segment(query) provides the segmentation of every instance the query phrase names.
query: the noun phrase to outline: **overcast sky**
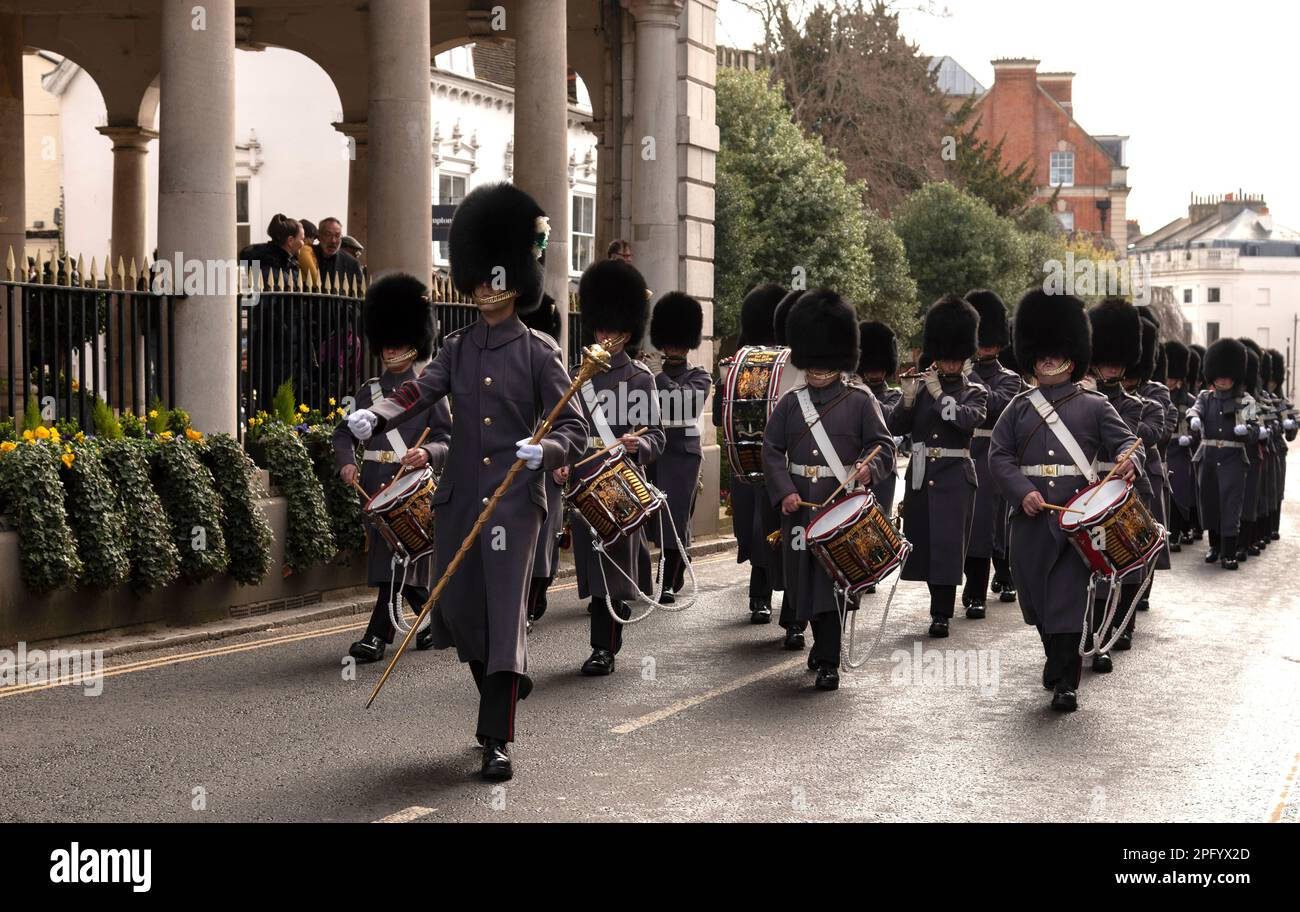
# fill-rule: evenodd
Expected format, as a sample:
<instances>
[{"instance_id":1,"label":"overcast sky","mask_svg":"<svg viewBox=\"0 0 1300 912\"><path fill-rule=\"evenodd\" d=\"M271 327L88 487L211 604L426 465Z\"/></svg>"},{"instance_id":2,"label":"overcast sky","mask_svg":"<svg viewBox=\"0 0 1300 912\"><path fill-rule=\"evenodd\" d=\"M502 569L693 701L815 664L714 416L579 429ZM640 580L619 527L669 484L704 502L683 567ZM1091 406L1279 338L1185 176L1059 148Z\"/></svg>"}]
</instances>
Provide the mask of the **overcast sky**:
<instances>
[{"instance_id":1,"label":"overcast sky","mask_svg":"<svg viewBox=\"0 0 1300 912\"><path fill-rule=\"evenodd\" d=\"M949 11L948 17L906 10L901 17L903 34L931 56L951 55L987 88L993 82L992 59L1003 57L1039 58L1041 71L1074 71L1074 117L1089 133L1128 135L1129 219L1138 219L1146 233L1186 213L1189 194L1220 194L1241 189L1264 196L1278 223L1300 229L1300 177L1296 169L1300 124L1297 108L1297 61L1300 57L1300 3L1295 0L1083 0L934 0L935 8ZM749 48L762 37L761 23L735 0L719 0L717 43ZM927 0L899 0L898 7L923 5Z\"/></svg>"}]
</instances>

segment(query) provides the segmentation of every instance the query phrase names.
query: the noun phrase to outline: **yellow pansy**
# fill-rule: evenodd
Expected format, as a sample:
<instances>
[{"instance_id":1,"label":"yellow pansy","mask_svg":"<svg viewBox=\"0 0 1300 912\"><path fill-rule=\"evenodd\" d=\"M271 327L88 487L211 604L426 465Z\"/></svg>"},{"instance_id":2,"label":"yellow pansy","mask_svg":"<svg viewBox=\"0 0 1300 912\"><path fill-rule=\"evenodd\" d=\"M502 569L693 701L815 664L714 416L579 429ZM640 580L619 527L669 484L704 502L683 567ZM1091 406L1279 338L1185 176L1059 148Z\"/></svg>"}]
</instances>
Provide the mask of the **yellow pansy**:
<instances>
[{"instance_id":1,"label":"yellow pansy","mask_svg":"<svg viewBox=\"0 0 1300 912\"><path fill-rule=\"evenodd\" d=\"M173 432L169 431L164 431L159 434L159 437L164 440L171 440L173 436Z\"/></svg>"},{"instance_id":2,"label":"yellow pansy","mask_svg":"<svg viewBox=\"0 0 1300 912\"><path fill-rule=\"evenodd\" d=\"M35 436L39 439L44 440L50 438L51 434L49 429L42 426L37 428L35 431Z\"/></svg>"},{"instance_id":3,"label":"yellow pansy","mask_svg":"<svg viewBox=\"0 0 1300 912\"><path fill-rule=\"evenodd\" d=\"M191 428L187 428L185 432L187 439L194 441L202 441L202 434Z\"/></svg>"},{"instance_id":4,"label":"yellow pansy","mask_svg":"<svg viewBox=\"0 0 1300 912\"><path fill-rule=\"evenodd\" d=\"M84 442L85 438L85 432L80 431L75 435L74 440L77 442Z\"/></svg>"},{"instance_id":5,"label":"yellow pansy","mask_svg":"<svg viewBox=\"0 0 1300 912\"><path fill-rule=\"evenodd\" d=\"M69 452L61 456L61 460L66 467L70 469L75 461L75 455Z\"/></svg>"},{"instance_id":6,"label":"yellow pansy","mask_svg":"<svg viewBox=\"0 0 1300 912\"><path fill-rule=\"evenodd\" d=\"M49 431L50 435L50 439L58 443L60 439L60 435L57 428L50 428Z\"/></svg>"},{"instance_id":7,"label":"yellow pansy","mask_svg":"<svg viewBox=\"0 0 1300 912\"><path fill-rule=\"evenodd\" d=\"M250 427L255 425L257 419L253 418L248 418L247 422Z\"/></svg>"},{"instance_id":8,"label":"yellow pansy","mask_svg":"<svg viewBox=\"0 0 1300 912\"><path fill-rule=\"evenodd\" d=\"M22 435L23 440L28 442L32 442L34 437L33 431L29 430L25 430Z\"/></svg>"},{"instance_id":9,"label":"yellow pansy","mask_svg":"<svg viewBox=\"0 0 1300 912\"><path fill-rule=\"evenodd\" d=\"M17 444L12 441L5 441L0 444L0 452L10 452L16 448Z\"/></svg>"},{"instance_id":10,"label":"yellow pansy","mask_svg":"<svg viewBox=\"0 0 1300 912\"><path fill-rule=\"evenodd\" d=\"M306 404L300 404L299 408L299 412L303 414L307 414L310 410Z\"/></svg>"},{"instance_id":11,"label":"yellow pansy","mask_svg":"<svg viewBox=\"0 0 1300 912\"><path fill-rule=\"evenodd\" d=\"M158 414L157 410L149 410L148 417L152 419L157 418Z\"/></svg>"},{"instance_id":12,"label":"yellow pansy","mask_svg":"<svg viewBox=\"0 0 1300 912\"><path fill-rule=\"evenodd\" d=\"M328 405L332 407L336 405L336 401L335 398L331 397L328 401Z\"/></svg>"}]
</instances>

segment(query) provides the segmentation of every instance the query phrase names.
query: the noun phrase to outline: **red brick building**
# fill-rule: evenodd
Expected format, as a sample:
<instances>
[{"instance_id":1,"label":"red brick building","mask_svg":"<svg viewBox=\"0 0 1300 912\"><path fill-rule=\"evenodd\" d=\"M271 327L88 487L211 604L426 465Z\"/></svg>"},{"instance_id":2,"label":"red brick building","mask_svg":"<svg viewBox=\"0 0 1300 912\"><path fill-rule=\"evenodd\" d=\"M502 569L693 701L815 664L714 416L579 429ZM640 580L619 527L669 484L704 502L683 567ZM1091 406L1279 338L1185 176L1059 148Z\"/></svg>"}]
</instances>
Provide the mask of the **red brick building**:
<instances>
[{"instance_id":1,"label":"red brick building","mask_svg":"<svg viewBox=\"0 0 1300 912\"><path fill-rule=\"evenodd\" d=\"M992 61L995 77L993 85L976 100L980 137L993 143L1003 141L1003 160L1013 167L1021 161L1029 161L1038 185L1037 200L1048 201L1056 191L1055 211L1066 230L1108 242L1121 252L1128 247L1126 200L1129 192L1126 173L1124 136L1092 136L1073 118L1072 93L1073 73L1039 73L1037 59L1005 59Z\"/></svg>"}]
</instances>

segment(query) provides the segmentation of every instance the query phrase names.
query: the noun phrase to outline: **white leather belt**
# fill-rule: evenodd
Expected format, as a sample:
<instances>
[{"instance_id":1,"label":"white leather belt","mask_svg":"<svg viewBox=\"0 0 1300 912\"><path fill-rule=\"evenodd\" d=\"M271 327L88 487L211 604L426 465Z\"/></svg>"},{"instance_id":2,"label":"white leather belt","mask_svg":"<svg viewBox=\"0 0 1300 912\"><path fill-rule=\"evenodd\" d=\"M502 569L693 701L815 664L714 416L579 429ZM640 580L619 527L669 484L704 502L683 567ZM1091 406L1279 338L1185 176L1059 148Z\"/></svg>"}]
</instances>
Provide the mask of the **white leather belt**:
<instances>
[{"instance_id":1,"label":"white leather belt","mask_svg":"<svg viewBox=\"0 0 1300 912\"><path fill-rule=\"evenodd\" d=\"M1098 461L1094 463L1096 470L1101 471L1109 472L1116 468L1117 463L1113 462L1104 462Z\"/></svg>"},{"instance_id":2,"label":"white leather belt","mask_svg":"<svg viewBox=\"0 0 1300 912\"><path fill-rule=\"evenodd\" d=\"M816 479L827 479L836 477L834 472L827 466L820 465L816 466L806 465L788 462L788 467L789 471L792 476Z\"/></svg>"},{"instance_id":3,"label":"white leather belt","mask_svg":"<svg viewBox=\"0 0 1300 912\"><path fill-rule=\"evenodd\" d=\"M400 462L402 456L391 450L366 450L363 455L363 461L383 463L395 463Z\"/></svg>"},{"instance_id":4,"label":"white leather belt","mask_svg":"<svg viewBox=\"0 0 1300 912\"><path fill-rule=\"evenodd\" d=\"M980 428L973 431L973 438L991 438L993 434L993 430Z\"/></svg>"},{"instance_id":5,"label":"white leather belt","mask_svg":"<svg viewBox=\"0 0 1300 912\"><path fill-rule=\"evenodd\" d=\"M1223 447L1244 449L1246 445L1241 441L1237 441L1214 439L1205 439L1201 442L1203 446L1219 448Z\"/></svg>"},{"instance_id":6,"label":"white leather belt","mask_svg":"<svg viewBox=\"0 0 1300 912\"><path fill-rule=\"evenodd\" d=\"M1021 474L1027 477L1083 477L1085 473L1078 467L1074 465L1052 464L1043 464L1039 465L1028 465L1019 467Z\"/></svg>"},{"instance_id":7,"label":"white leather belt","mask_svg":"<svg viewBox=\"0 0 1300 912\"><path fill-rule=\"evenodd\" d=\"M920 489L924 479L926 459L951 458L970 458L970 453L968 449L952 449L937 447L927 447L922 444L914 444L911 451L911 459L909 463L909 470L912 474L911 489L916 490Z\"/></svg>"}]
</instances>

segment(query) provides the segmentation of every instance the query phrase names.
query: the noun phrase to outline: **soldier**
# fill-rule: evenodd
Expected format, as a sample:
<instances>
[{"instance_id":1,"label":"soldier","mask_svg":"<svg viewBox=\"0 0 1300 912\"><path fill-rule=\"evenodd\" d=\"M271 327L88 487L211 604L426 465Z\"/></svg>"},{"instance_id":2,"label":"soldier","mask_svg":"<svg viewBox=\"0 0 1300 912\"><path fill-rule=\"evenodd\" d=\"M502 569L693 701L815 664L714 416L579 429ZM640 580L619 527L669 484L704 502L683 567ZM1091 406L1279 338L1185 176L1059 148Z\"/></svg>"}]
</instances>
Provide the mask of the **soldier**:
<instances>
[{"instance_id":1,"label":"soldier","mask_svg":"<svg viewBox=\"0 0 1300 912\"><path fill-rule=\"evenodd\" d=\"M544 334L526 328L517 316L539 307L542 291L541 257L549 230L543 213L531 196L502 182L475 188L457 208L449 232L451 271L458 290L473 297L480 319L448 336L438 354L417 380L406 382L383 402L349 415L348 426L359 440L387 431L449 395L454 398L453 436L458 445L451 451L435 498L438 571L446 568L517 459L524 459L526 468L502 495L490 522L482 528L431 613L435 647L455 647L460 661L468 663L480 695L477 734L483 746L482 774L489 780L508 780L513 773L508 744L515 738L515 707L533 688L527 673L526 611L534 551L547 511L544 472L566 465L587 439L586 426L578 406L570 399L537 445L529 439L571 386L557 345Z\"/></svg>"},{"instance_id":2,"label":"soldier","mask_svg":"<svg viewBox=\"0 0 1300 912\"><path fill-rule=\"evenodd\" d=\"M1144 400L1144 420L1151 425L1154 441L1143 440L1147 456L1145 475L1153 489L1148 506L1156 521L1167 527L1168 503L1168 478L1162 454L1176 426L1176 411L1173 406L1169 389L1164 382L1167 370L1163 348L1159 342L1159 327L1153 311L1146 306L1136 308L1142 320L1142 355L1137 367L1126 372L1124 382L1126 390ZM1167 570L1171 568L1167 539L1157 555L1155 570ZM1137 610L1148 610L1154 579L1137 605Z\"/></svg>"},{"instance_id":3,"label":"soldier","mask_svg":"<svg viewBox=\"0 0 1300 912\"><path fill-rule=\"evenodd\" d=\"M1256 510L1256 519L1253 529L1256 549L1262 553L1271 541L1273 505L1277 495L1276 459L1281 438L1281 422L1274 397L1268 389L1268 383L1272 373L1272 357L1269 351L1260 349L1260 364L1258 381L1252 392L1259 406L1260 436L1259 451L1261 456L1259 493Z\"/></svg>"},{"instance_id":4,"label":"soldier","mask_svg":"<svg viewBox=\"0 0 1300 912\"><path fill-rule=\"evenodd\" d=\"M1203 364L1203 374L1212 387L1201 392L1188 411L1189 428L1203 438L1192 459L1197 472L1200 517L1208 534L1210 546L1205 556L1206 563L1219 562L1224 570L1238 570L1238 548L1248 467L1247 447L1258 441L1258 430L1253 421L1254 400L1245 390L1248 361L1246 346L1234 339L1221 338L1208 347Z\"/></svg>"},{"instance_id":5,"label":"soldier","mask_svg":"<svg viewBox=\"0 0 1300 912\"><path fill-rule=\"evenodd\" d=\"M1243 387L1251 401L1250 407L1245 413L1246 423L1252 428L1253 438L1245 447L1248 463L1243 496L1241 526L1236 557L1241 564L1247 562L1248 558L1260 555L1257 532L1257 514L1260 498L1263 458L1260 445L1268 433L1267 427L1260 422L1260 402L1257 397L1261 362L1259 346L1251 339L1239 338L1247 350L1247 365Z\"/></svg>"},{"instance_id":6,"label":"soldier","mask_svg":"<svg viewBox=\"0 0 1300 912\"><path fill-rule=\"evenodd\" d=\"M1044 508L1046 504L1062 506L1097 476L1092 464L1101 456L1116 458L1133 442L1134 436L1104 396L1081 386L1091 357L1089 321L1078 298L1035 290L1025 295L1015 312L1014 343L1019 365L1033 368L1037 386L1013 398L994 428L989 457L991 477L1011 507L1010 534L1011 568L1025 622L1036 626L1046 654L1042 685L1053 692L1051 708L1067 713L1077 709L1077 691L1081 674L1080 643L1083 636L1090 569L1061 529L1056 513ZM1118 477L1133 479L1142 458L1141 450L1127 460L1116 469Z\"/></svg>"},{"instance_id":7,"label":"soldier","mask_svg":"<svg viewBox=\"0 0 1300 912\"><path fill-rule=\"evenodd\" d=\"M910 435L912 443L903 506L904 533L914 546L902 571L902 579L927 582L930 594L930 637L947 638L970 541L977 477L969 446L974 432L985 420L989 390L969 378L967 362L977 353L979 314L963 299L950 295L933 304L925 315L921 363L929 366L922 375L902 379L902 400L889 416L888 425L893 435Z\"/></svg>"},{"instance_id":8,"label":"soldier","mask_svg":"<svg viewBox=\"0 0 1300 912\"><path fill-rule=\"evenodd\" d=\"M1282 353L1274 349L1270 349L1271 376L1269 377L1268 388L1275 398L1275 405L1281 425L1280 432L1275 441L1276 447L1276 467L1277 487L1269 536L1270 540L1277 541L1280 537L1280 524L1281 506L1284 496L1286 468L1288 449L1287 443L1296 439L1297 433L1296 407L1286 398L1284 391L1286 376L1286 362Z\"/></svg>"},{"instance_id":9,"label":"soldier","mask_svg":"<svg viewBox=\"0 0 1300 912\"><path fill-rule=\"evenodd\" d=\"M969 545L964 566L965 579L962 600L968 620L985 618L988 587L994 547L995 528L1002 520L1007 508L988 476L988 448L994 426L1003 409L1020 392L1022 385L1019 375L1001 365L998 358L999 352L1010 343L1006 308L1001 298L992 290L972 290L964 298L979 313L978 344L975 363L968 376L972 382L983 385L988 390L985 420L975 429L970 448L978 479Z\"/></svg>"},{"instance_id":10,"label":"soldier","mask_svg":"<svg viewBox=\"0 0 1300 912\"><path fill-rule=\"evenodd\" d=\"M1165 459L1170 489L1170 501L1168 513L1170 551L1180 552L1182 544L1190 544L1195 496L1192 456L1197 441L1188 424L1187 411L1196 398L1190 387L1194 373L1191 369L1193 354L1187 346L1175 339L1164 343L1169 390L1175 411L1175 420Z\"/></svg>"},{"instance_id":11,"label":"soldier","mask_svg":"<svg viewBox=\"0 0 1300 912\"><path fill-rule=\"evenodd\" d=\"M1199 396L1200 392L1207 388L1209 384L1204 375L1204 367L1206 347L1195 342L1188 345L1190 353L1189 374L1190 393L1193 401ZM1191 542L1183 543L1199 542L1205 538L1205 530L1200 513L1199 476L1194 465L1192 475L1195 489L1192 516ZM1199 446L1199 442L1193 451Z\"/></svg>"},{"instance_id":12,"label":"soldier","mask_svg":"<svg viewBox=\"0 0 1300 912\"><path fill-rule=\"evenodd\" d=\"M553 472L546 472L545 477L546 507L546 519L538 536L528 597L527 630L531 633L532 626L545 614L547 607L547 591L553 580L559 561L559 539L564 521L563 487L555 481ZM530 329L547 335L558 344L561 336L561 317L554 300L549 294L543 294L541 304L537 310L520 316L521 322Z\"/></svg>"},{"instance_id":13,"label":"soldier","mask_svg":"<svg viewBox=\"0 0 1300 912\"><path fill-rule=\"evenodd\" d=\"M613 445L611 456L624 451L635 465L648 466L659 458L667 441L661 425L654 377L646 365L629 357L626 349L639 347L649 315L649 291L640 272L623 260L611 259L591 264L580 279L579 296L585 326L612 357L609 370L594 377L582 390L583 410L592 432L585 452L575 452L567 470L559 473L556 480L576 485L600 470L607 457L601 455L577 467L584 458ZM581 668L585 676L607 676L615 670L615 657L622 647L624 624L614 621L611 611L624 620L632 615L628 602L637 598L648 558L644 525L600 551L586 522L577 521L572 532L580 598L591 598L590 644L593 651Z\"/></svg>"},{"instance_id":14,"label":"soldier","mask_svg":"<svg viewBox=\"0 0 1300 912\"><path fill-rule=\"evenodd\" d=\"M887 421L894 408L903 400L901 390L889 386L887 381L897 375L898 363L896 336L893 330L882 322L864 321L859 324L860 354L857 375L879 401L883 417ZM884 514L892 516L897 486L897 473L892 472L872 483L872 492ZM906 438L899 436L894 438L895 448L901 447ZM871 585L864 590L865 595L876 592L876 585Z\"/></svg>"},{"instance_id":15,"label":"soldier","mask_svg":"<svg viewBox=\"0 0 1300 912\"><path fill-rule=\"evenodd\" d=\"M680 292L669 292L655 304L650 326L650 337L653 346L664 354L662 369L654 379L660 398L660 415L666 438L665 448L658 460L650 466L650 480L666 494L675 536L665 523L661 547L664 551L664 580L660 603L672 604L683 585L691 538L691 522L698 490L702 456L700 420L713 380L704 368L687 364L688 353L698 348L702 342L703 312L699 300ZM652 521L654 533L658 534L659 522Z\"/></svg>"},{"instance_id":16,"label":"soldier","mask_svg":"<svg viewBox=\"0 0 1300 912\"><path fill-rule=\"evenodd\" d=\"M990 590L999 595L999 600L1004 603L1016 602L1017 596L1014 580L1011 574L1008 541L1011 506L1003 499L999 513L995 519L992 561L994 570ZM1013 346L1009 344L999 352L998 359L1001 365L1019 376L1021 392L1028 389L1033 378L1032 369L1027 373L1016 360Z\"/></svg>"},{"instance_id":17,"label":"soldier","mask_svg":"<svg viewBox=\"0 0 1300 912\"><path fill-rule=\"evenodd\" d=\"M368 288L363 309L364 330L372 351L380 353L384 373L363 383L354 396L355 408L372 409L404 383L419 376L430 361L435 330L432 304L423 283L410 275L395 274L380 279ZM356 463L356 442L343 422L333 432L337 471L346 483L354 484L360 476L360 485L371 497L389 483L399 471L399 462L414 471L429 465L438 474L446 462L452 420L446 402L437 402L423 412L424 422L412 422L366 441L359 473ZM400 617L400 599L393 591L396 574L405 582L400 594L418 614L429 597L434 568L432 556L426 556L402 570L395 564L393 550L373 526L367 527L367 583L378 589L376 603L364 637L350 646L349 655L364 664L382 659L396 631L390 617ZM428 625L417 633L416 648L423 651L433 646L433 629ZM426 427L429 433L421 448L414 445Z\"/></svg>"},{"instance_id":18,"label":"soldier","mask_svg":"<svg viewBox=\"0 0 1300 912\"><path fill-rule=\"evenodd\" d=\"M877 401L865 387L844 384L842 373L850 373L858 366L857 320L852 308L832 291L821 289L806 292L792 309L786 325L793 364L806 372L807 384L788 391L778 402L766 426L762 455L768 500L782 512L782 546L788 571L787 587L795 592L795 605L800 620L811 624L814 640L807 665L817 672L815 687L821 691L838 688L841 638L840 608L832 579L808 548L799 546L811 515L803 503L823 503L851 473L856 483L869 484L894 472L894 446ZM877 447L881 448L870 461L863 461Z\"/></svg>"}]
</instances>

